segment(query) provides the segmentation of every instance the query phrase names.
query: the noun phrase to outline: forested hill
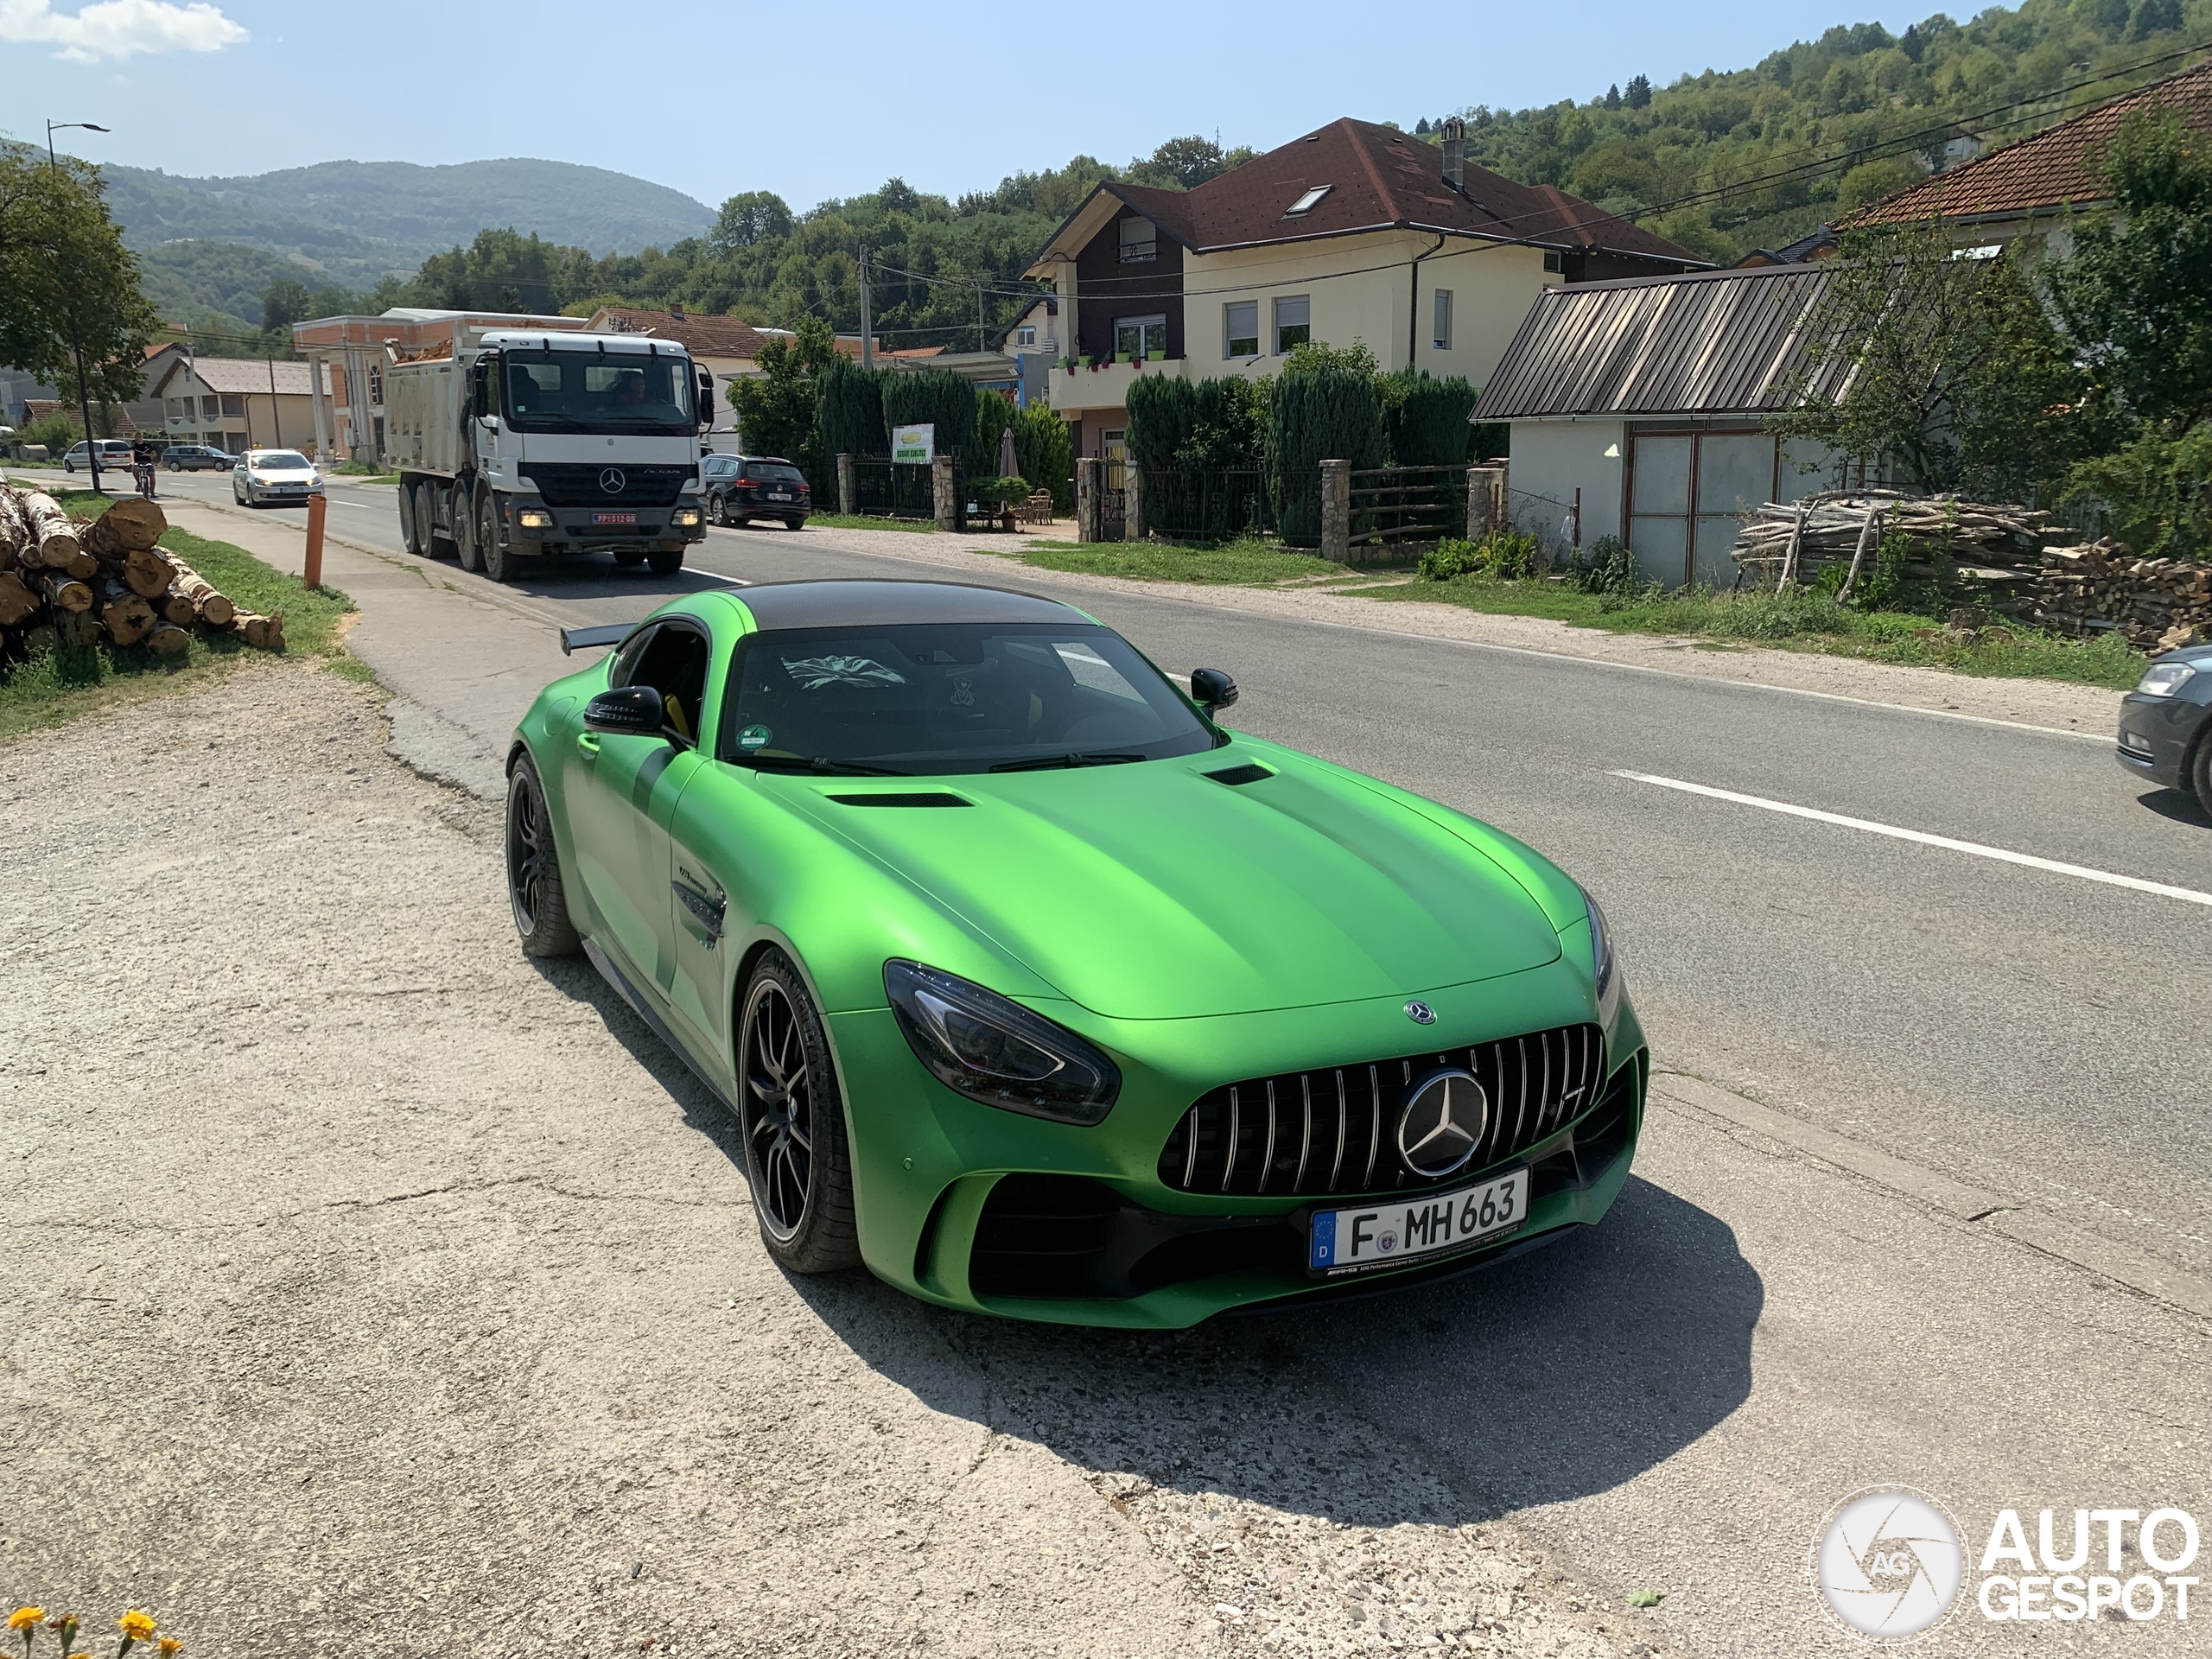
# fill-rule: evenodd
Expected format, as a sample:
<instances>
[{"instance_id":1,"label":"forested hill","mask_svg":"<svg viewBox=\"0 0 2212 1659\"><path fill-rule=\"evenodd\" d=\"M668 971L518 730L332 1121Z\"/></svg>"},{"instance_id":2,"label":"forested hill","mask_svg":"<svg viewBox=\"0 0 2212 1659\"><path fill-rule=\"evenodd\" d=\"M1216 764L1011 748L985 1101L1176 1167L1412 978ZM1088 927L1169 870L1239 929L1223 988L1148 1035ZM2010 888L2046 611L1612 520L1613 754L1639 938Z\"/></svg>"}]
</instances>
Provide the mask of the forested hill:
<instances>
[{"instance_id":1,"label":"forested hill","mask_svg":"<svg viewBox=\"0 0 2212 1659\"><path fill-rule=\"evenodd\" d=\"M1853 206L1892 193L1938 162L1948 132L1915 136L1955 124L1990 145L2016 137L2201 60L2177 52L2212 38L2212 0L2028 0L2018 9L1991 8L1962 25L1939 13L1893 35L1878 22L1841 26L1773 54L1750 69L1687 76L1660 88L1632 72L1586 101L1511 111L1466 108L1469 158L1522 182L1556 184L1718 259L1790 241Z\"/></svg>"}]
</instances>

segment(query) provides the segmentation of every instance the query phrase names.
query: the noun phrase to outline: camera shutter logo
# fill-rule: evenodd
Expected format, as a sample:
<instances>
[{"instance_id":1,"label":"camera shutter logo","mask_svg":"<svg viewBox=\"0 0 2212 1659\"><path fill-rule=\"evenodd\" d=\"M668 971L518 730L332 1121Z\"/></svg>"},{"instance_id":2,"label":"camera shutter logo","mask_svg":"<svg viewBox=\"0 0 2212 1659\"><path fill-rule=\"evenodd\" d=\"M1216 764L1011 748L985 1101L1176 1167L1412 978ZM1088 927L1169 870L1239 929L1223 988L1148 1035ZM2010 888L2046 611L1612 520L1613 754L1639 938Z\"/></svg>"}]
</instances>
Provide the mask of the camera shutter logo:
<instances>
[{"instance_id":1,"label":"camera shutter logo","mask_svg":"<svg viewBox=\"0 0 2212 1659\"><path fill-rule=\"evenodd\" d=\"M1815 1540L1813 1566L1814 1581L1828 1611L1845 1628L1872 1642L1893 1644L1910 1642L1935 1628L1950 1614L1958 1601L1966 1565L1958 1525L1939 1500L1914 1488L1867 1488L1849 1496L1829 1512Z\"/></svg>"},{"instance_id":2,"label":"camera shutter logo","mask_svg":"<svg viewBox=\"0 0 2212 1659\"><path fill-rule=\"evenodd\" d=\"M603 493L611 495L620 494L625 489L626 482L626 475L620 468L610 467L602 470L598 476L598 486Z\"/></svg>"}]
</instances>

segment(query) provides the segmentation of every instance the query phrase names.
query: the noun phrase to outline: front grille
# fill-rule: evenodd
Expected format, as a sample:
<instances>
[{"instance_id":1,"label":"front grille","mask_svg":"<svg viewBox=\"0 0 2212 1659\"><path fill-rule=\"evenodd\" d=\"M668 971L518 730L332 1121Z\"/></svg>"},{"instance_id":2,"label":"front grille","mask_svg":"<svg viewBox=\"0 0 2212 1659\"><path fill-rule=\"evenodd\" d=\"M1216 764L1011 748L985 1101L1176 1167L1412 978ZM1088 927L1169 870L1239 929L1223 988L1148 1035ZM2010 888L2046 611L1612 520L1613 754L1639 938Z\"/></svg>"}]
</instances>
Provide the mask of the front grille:
<instances>
[{"instance_id":1,"label":"front grille","mask_svg":"<svg viewBox=\"0 0 2212 1659\"><path fill-rule=\"evenodd\" d=\"M1605 1046L1599 1028L1586 1023L1464 1048L1242 1081L1211 1090L1188 1110L1168 1137L1157 1166L1160 1181L1177 1191L1235 1196L1351 1194L1407 1191L1440 1186L1529 1147L1594 1103ZM1412 1174L1404 1168L1395 1145L1397 1111L1414 1084L1438 1069L1457 1067L1472 1072L1487 1094L1491 1111L1482 1141L1463 1169L1439 1181Z\"/></svg>"},{"instance_id":2,"label":"front grille","mask_svg":"<svg viewBox=\"0 0 2212 1659\"><path fill-rule=\"evenodd\" d=\"M685 481L696 478L696 468L675 465L635 466L588 463L524 462L518 470L550 506L569 508L592 507L613 508L665 507L674 504ZM601 488L601 477L610 470L621 474L621 488L611 492Z\"/></svg>"}]
</instances>

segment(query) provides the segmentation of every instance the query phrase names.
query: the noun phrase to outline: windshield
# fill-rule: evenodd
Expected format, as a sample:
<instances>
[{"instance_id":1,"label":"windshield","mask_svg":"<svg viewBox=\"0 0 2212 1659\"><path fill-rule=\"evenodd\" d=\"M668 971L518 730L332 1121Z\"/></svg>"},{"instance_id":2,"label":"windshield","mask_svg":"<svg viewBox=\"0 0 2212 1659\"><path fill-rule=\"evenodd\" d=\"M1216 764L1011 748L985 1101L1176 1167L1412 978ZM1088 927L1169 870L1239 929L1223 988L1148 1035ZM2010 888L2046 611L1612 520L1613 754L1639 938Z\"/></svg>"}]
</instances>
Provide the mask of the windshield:
<instances>
[{"instance_id":1,"label":"windshield","mask_svg":"<svg viewBox=\"0 0 2212 1659\"><path fill-rule=\"evenodd\" d=\"M881 628L775 631L748 638L733 664L730 710L722 721L721 758L741 763L939 773L972 772L1027 766L1101 764L1192 753L1211 748L1217 740L1184 698L1122 638L1104 627L1079 624L1047 629L975 624L940 624Z\"/></svg>"},{"instance_id":2,"label":"windshield","mask_svg":"<svg viewBox=\"0 0 2212 1659\"><path fill-rule=\"evenodd\" d=\"M505 410L510 426L524 431L646 431L688 434L695 430L690 364L684 356L565 352L508 353L504 357L506 386Z\"/></svg>"},{"instance_id":3,"label":"windshield","mask_svg":"<svg viewBox=\"0 0 2212 1659\"><path fill-rule=\"evenodd\" d=\"M291 451L275 450L255 453L251 462L252 466L266 470L308 470L312 465L302 454Z\"/></svg>"}]
</instances>

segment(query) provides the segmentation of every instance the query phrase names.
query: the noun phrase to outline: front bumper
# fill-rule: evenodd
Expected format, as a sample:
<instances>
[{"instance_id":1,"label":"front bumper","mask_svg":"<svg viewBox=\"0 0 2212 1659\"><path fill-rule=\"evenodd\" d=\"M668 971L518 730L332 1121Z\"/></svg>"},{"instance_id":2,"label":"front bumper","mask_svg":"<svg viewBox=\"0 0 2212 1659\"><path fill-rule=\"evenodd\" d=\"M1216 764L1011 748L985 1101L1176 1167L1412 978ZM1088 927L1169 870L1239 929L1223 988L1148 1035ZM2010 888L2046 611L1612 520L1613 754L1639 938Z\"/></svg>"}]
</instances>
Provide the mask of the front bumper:
<instances>
[{"instance_id":1,"label":"front bumper","mask_svg":"<svg viewBox=\"0 0 2212 1659\"><path fill-rule=\"evenodd\" d=\"M2123 698L2115 756L2124 771L2171 788L2188 788L2187 769L2194 744L2207 733L2208 722L2212 722L2212 705L2180 697L2154 697L2132 692Z\"/></svg>"},{"instance_id":2,"label":"front bumper","mask_svg":"<svg viewBox=\"0 0 2212 1659\"><path fill-rule=\"evenodd\" d=\"M660 506L556 507L533 495L515 494L501 497L512 546L524 553L571 549L591 550L626 547L677 547L698 542L705 537L706 517L702 498L684 493L672 505ZM600 522L611 518L630 522Z\"/></svg>"},{"instance_id":3,"label":"front bumper","mask_svg":"<svg viewBox=\"0 0 2212 1659\"><path fill-rule=\"evenodd\" d=\"M923 1299L974 1312L1058 1323L1141 1328L1184 1328L1228 1309L1291 1298L1340 1295L1460 1272L1521 1249L1559 1229L1599 1222L1625 1181L1640 1132L1649 1066L1641 1030L1624 994L1608 1033L1599 1099L1510 1158L1454 1175L1455 1187L1525 1165L1533 1178L1528 1221L1460 1253L1351 1278L1318 1280L1306 1271L1306 1218L1314 1210L1342 1208L1351 1195L1240 1197L1178 1191L1160 1179L1160 1150L1192 1103L1225 1078L1332 1064L1408 1047L1402 1002L1170 1021L1084 1021L1082 1033L1113 1052L1123 1068L1123 1092L1104 1123L1088 1129L1007 1113L968 1101L939 1085L915 1060L887 1009L842 1013L827 1020L848 1105L856 1215L863 1257L877 1275ZM1586 979L1553 969L1432 994L1445 1049L1590 1020Z\"/></svg>"}]
</instances>

